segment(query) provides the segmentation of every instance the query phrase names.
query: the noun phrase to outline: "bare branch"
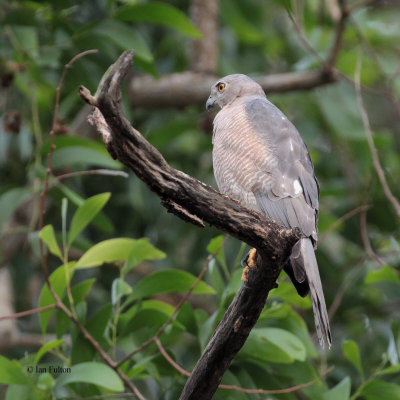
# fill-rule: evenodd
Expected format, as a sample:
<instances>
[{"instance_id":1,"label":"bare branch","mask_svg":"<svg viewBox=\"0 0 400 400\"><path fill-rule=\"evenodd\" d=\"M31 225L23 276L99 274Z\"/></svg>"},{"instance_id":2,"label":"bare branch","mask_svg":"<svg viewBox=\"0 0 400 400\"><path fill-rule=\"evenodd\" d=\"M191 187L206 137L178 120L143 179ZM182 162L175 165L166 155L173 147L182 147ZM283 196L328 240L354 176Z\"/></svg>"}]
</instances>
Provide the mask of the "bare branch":
<instances>
[{"instance_id":1,"label":"bare branch","mask_svg":"<svg viewBox=\"0 0 400 400\"><path fill-rule=\"evenodd\" d=\"M20 318L38 313L44 311L56 308L55 304L51 304L53 305L50 305L33 309L8 315L2 316L0 317L0 321L8 319L15 319Z\"/></svg>"},{"instance_id":2,"label":"bare branch","mask_svg":"<svg viewBox=\"0 0 400 400\"><path fill-rule=\"evenodd\" d=\"M366 252L369 258L370 258L376 262L382 267L385 263L375 252L372 248L368 235L367 224L367 210L363 210L360 214L360 226L361 238Z\"/></svg>"},{"instance_id":3,"label":"bare branch","mask_svg":"<svg viewBox=\"0 0 400 400\"><path fill-rule=\"evenodd\" d=\"M54 177L58 180L60 180L67 179L72 177L84 175L99 175L118 176L126 178L130 177L129 176L126 172L104 169L98 169L94 170L91 170L79 171L67 173L60 175Z\"/></svg>"},{"instance_id":4,"label":"bare branch","mask_svg":"<svg viewBox=\"0 0 400 400\"><path fill-rule=\"evenodd\" d=\"M169 356L167 352L162 345L158 337L156 337L155 340L157 346L159 350L163 356L168 362L171 365L178 371L183 375L188 376L190 376L190 372L187 371L181 367Z\"/></svg>"},{"instance_id":5,"label":"bare branch","mask_svg":"<svg viewBox=\"0 0 400 400\"><path fill-rule=\"evenodd\" d=\"M312 385L317 382L329 373L335 368L332 366L319 376L312 380L304 383L283 389L272 389L268 390L264 389L249 389L240 387L235 385L231 385L221 384L217 387L220 389L231 390L249 394L280 394L291 393ZM179 372L183 375L190 376L190 372L189 372L184 369L171 358L165 349L162 345L159 339L157 337L156 342L157 346L163 356L171 366L175 368Z\"/></svg>"},{"instance_id":6,"label":"bare branch","mask_svg":"<svg viewBox=\"0 0 400 400\"><path fill-rule=\"evenodd\" d=\"M54 334L50 334L42 335L44 334L25 332L15 331L10 337L4 338L0 341L0 351L3 352L8 349L18 349L30 347L38 348L42 347L46 343L54 340L58 337ZM65 335L63 339L67 346L70 346L71 341L69 336Z\"/></svg>"},{"instance_id":7,"label":"bare branch","mask_svg":"<svg viewBox=\"0 0 400 400\"><path fill-rule=\"evenodd\" d=\"M322 64L324 70L328 72L337 78L339 74L334 67L337 60L342 43L343 34L345 29L346 22L350 14L350 12L346 4L346 0L339 0L338 3L334 3L337 8L338 5L339 17L337 23L332 46L331 50L327 59L324 59L314 47L310 43L307 39L295 16L289 13L289 17L291 20L300 40L305 48Z\"/></svg>"},{"instance_id":8,"label":"bare branch","mask_svg":"<svg viewBox=\"0 0 400 400\"><path fill-rule=\"evenodd\" d=\"M140 179L163 200L171 201L202 221L209 223L256 248L257 252L256 268L249 273L247 285L241 287L187 381L180 399L210 399L215 392L225 372L234 357L243 345L263 308L269 291L276 286L276 280L290 253L291 248L301 235L298 230L287 230L270 221L266 216L244 207L239 203L221 194L211 187L169 166L160 153L144 139L142 135L129 124L122 110L120 84L132 65L133 51L124 52L114 65L110 67L103 77L93 99L87 89L81 87L79 93L84 100L96 105L97 109L92 118L92 123L99 128L107 147L112 155L131 168ZM181 218L182 213L169 209Z\"/></svg>"},{"instance_id":9,"label":"bare branch","mask_svg":"<svg viewBox=\"0 0 400 400\"><path fill-rule=\"evenodd\" d=\"M133 351L125 357L118 362L117 366L121 365L126 361L128 361L131 357L144 349L157 340L169 325L175 317L183 305L200 282L208 269L210 263L219 253L224 244L229 236L225 236L221 244L217 249L212 256L208 257L207 260L195 281L189 289L185 294L180 300L176 306L173 312L168 319L160 328L155 335L145 342L138 348Z\"/></svg>"},{"instance_id":10,"label":"bare branch","mask_svg":"<svg viewBox=\"0 0 400 400\"><path fill-rule=\"evenodd\" d=\"M183 107L195 104L204 104L209 94L211 85L219 78L214 75L207 75L200 73L190 71L165 75L158 79L148 76L140 76L130 81L129 89L130 101L132 107L151 108L174 107ZM337 78L335 74L323 69L318 70L299 72L291 72L279 74L273 74L254 78L263 88L268 93L286 92L297 90L305 90L334 82Z\"/></svg>"},{"instance_id":11,"label":"bare branch","mask_svg":"<svg viewBox=\"0 0 400 400\"><path fill-rule=\"evenodd\" d=\"M324 242L331 232L335 230L341 224L355 215L359 213L368 209L370 207L367 205L361 205L348 212L339 218L329 226L322 236L318 241L319 247Z\"/></svg>"},{"instance_id":12,"label":"bare branch","mask_svg":"<svg viewBox=\"0 0 400 400\"><path fill-rule=\"evenodd\" d=\"M361 91L360 81L361 63L361 59L359 59L357 65L355 76L355 89L356 91L358 108L359 108L369 148L371 153L373 164L377 174L385 195L389 201L392 205L399 219L400 217L400 204L397 198L393 194L388 184L381 164L379 158L378 153L373 141L372 132L369 120L368 115L364 106Z\"/></svg>"},{"instance_id":13,"label":"bare branch","mask_svg":"<svg viewBox=\"0 0 400 400\"><path fill-rule=\"evenodd\" d=\"M350 12L347 7L346 0L339 0L340 14L340 18L337 24L333 43L328 60L327 61L328 66L332 68L336 63L342 43L343 34L345 29L346 22L350 14Z\"/></svg>"},{"instance_id":14,"label":"bare branch","mask_svg":"<svg viewBox=\"0 0 400 400\"><path fill-rule=\"evenodd\" d=\"M269 390L261 389L247 389L243 388L233 385L220 385L219 388L233 390L249 394L284 394L291 393L312 385L320 380L334 369L333 365L321 374L321 375L310 381L294 386L283 389L273 389Z\"/></svg>"},{"instance_id":15,"label":"bare branch","mask_svg":"<svg viewBox=\"0 0 400 400\"><path fill-rule=\"evenodd\" d=\"M376 5L383 2L382 0L361 0L359 1L354 3L348 6L349 12L351 12L351 13L361 8L367 7L371 6Z\"/></svg>"},{"instance_id":16,"label":"bare branch","mask_svg":"<svg viewBox=\"0 0 400 400\"><path fill-rule=\"evenodd\" d=\"M336 312L337 311L348 288L352 287L353 282L362 271L363 271L364 267L361 263L357 268L353 268L348 275L339 288L336 292L334 299L331 304L328 311L329 320L332 321Z\"/></svg>"},{"instance_id":17,"label":"bare branch","mask_svg":"<svg viewBox=\"0 0 400 400\"><path fill-rule=\"evenodd\" d=\"M74 62L80 58L89 54L97 53L97 50L89 50L78 54L71 59L69 63L65 65L59 84L56 91L56 100L53 115L52 127L50 133L50 150L48 155L48 159L45 179L43 189L40 196L40 208L39 231L43 228L44 224L45 204L45 198L49 184L49 180L52 169L52 160L55 148L54 142L56 126L58 119L58 111L60 102L61 92L67 74ZM44 250L44 245L42 240L40 240L40 251L42 262L42 266L47 284L50 289L49 275L47 266L47 262Z\"/></svg>"},{"instance_id":18,"label":"bare branch","mask_svg":"<svg viewBox=\"0 0 400 400\"><path fill-rule=\"evenodd\" d=\"M91 344L102 358L110 367L114 369L125 385L140 400L146 400L140 392L127 376L123 373L95 339L79 321L75 314L68 309L57 294L50 283L46 256L44 250L44 245L42 240L40 240L40 251L43 270L48 288L55 301L55 306L65 314L76 326L82 334ZM61 92L67 72L69 71L73 63L80 58L88 54L92 54L97 52L97 50L88 50L73 57L69 63L65 65L57 90L55 106L54 110L52 127L50 133L50 148L48 158L46 173L43 190L40 197L40 208L39 231L43 228L44 223L45 205L45 199L49 184L50 176L52 172L52 160L55 148L54 142L56 125L58 118L58 114ZM89 93L86 101L92 100ZM67 291L69 282L67 280Z\"/></svg>"}]
</instances>

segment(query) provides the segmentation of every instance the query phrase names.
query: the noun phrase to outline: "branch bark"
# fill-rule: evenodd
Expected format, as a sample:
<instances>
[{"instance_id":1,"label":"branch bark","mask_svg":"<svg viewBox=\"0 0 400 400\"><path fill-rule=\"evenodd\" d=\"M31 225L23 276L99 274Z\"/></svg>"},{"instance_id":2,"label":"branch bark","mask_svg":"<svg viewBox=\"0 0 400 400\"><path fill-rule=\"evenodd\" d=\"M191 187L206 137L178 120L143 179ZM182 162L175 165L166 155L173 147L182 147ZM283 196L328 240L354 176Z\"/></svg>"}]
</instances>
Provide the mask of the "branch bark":
<instances>
[{"instance_id":1,"label":"branch bark","mask_svg":"<svg viewBox=\"0 0 400 400\"><path fill-rule=\"evenodd\" d=\"M126 165L160 197L162 205L167 206L168 210L187 221L199 226L206 222L256 248L257 252L256 268L249 273L247 285L241 287L214 334L188 380L182 393L181 399L210 399L214 393L231 361L243 345L256 322L268 296L269 291L276 286L276 280L290 253L291 248L300 236L300 231L284 229L260 214L221 194L211 187L171 167L157 150L146 141L140 133L132 127L124 115L121 105L121 84L132 64L133 51L127 51L122 54L115 64L111 66L102 78L95 96L82 86L79 90L80 96L95 108L91 122L101 134L105 144L111 155Z\"/></svg>"}]
</instances>

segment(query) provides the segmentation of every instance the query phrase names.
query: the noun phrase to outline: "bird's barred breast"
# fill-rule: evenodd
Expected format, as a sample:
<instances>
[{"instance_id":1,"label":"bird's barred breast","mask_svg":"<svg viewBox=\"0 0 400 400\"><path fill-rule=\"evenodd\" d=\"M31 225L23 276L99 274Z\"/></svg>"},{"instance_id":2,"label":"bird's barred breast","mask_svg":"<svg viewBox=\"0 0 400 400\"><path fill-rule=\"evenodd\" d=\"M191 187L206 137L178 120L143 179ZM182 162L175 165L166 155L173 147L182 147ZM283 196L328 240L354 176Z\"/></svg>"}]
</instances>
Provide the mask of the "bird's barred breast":
<instances>
[{"instance_id":1,"label":"bird's barred breast","mask_svg":"<svg viewBox=\"0 0 400 400\"><path fill-rule=\"evenodd\" d=\"M236 199L248 207L259 210L253 192L263 190L263 187L271 187L272 183L272 177L270 173L276 165L277 161L273 153L273 149L265 145L265 140L262 142L259 136L253 132L252 125L248 119L243 102L225 109L221 110L214 120L213 153L213 164L215 177L219 188L221 192Z\"/></svg>"}]
</instances>

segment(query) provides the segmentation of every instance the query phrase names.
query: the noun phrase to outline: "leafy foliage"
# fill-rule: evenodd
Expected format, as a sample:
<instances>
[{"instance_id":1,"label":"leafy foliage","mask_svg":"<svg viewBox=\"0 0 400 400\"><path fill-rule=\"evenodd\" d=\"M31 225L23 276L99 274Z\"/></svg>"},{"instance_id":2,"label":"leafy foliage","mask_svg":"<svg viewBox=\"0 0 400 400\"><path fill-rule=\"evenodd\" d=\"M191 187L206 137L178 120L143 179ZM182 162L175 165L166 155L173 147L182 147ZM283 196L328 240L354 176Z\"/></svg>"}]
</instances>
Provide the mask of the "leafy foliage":
<instances>
[{"instance_id":1,"label":"leafy foliage","mask_svg":"<svg viewBox=\"0 0 400 400\"><path fill-rule=\"evenodd\" d=\"M110 175L82 175L62 180L55 176L99 167L119 172L124 166L111 158L99 139L82 124L81 103L75 91L80 83L94 90L103 73L123 49L135 48L135 73L162 74L187 70L189 63L188 41L202 36L188 17L188 1L114 1L77 2L72 0L59 1L11 1L0 4L0 215L1 257L14 276L17 311L54 305L53 297L40 272L42 287L31 296L41 264L38 248L38 237L46 244L51 286L68 309L111 358L120 358L136 349L158 332L160 341L172 359L190 372L241 283L240 259L245 255L245 246L232 239L225 240L211 227L201 231L164 212L155 196L131 173L128 179ZM225 375L222 383L253 389L280 389L313 381L323 373L325 364L336 366L332 372L302 389L301 397L315 400L400 399L400 327L398 319L399 277L399 222L382 189L372 162L352 82L358 61L362 63L361 78L364 100L374 133L374 140L387 180L396 197L400 198L399 111L400 80L398 74L399 10L389 2L355 10L346 26L336 66L343 79L331 85L312 90L268 96L292 120L308 144L321 188L319 230L321 239L317 253L325 294L332 316L333 348L325 355L313 343L313 324L309 298L299 298L285 273L280 277L279 287L272 292L255 329ZM337 26L327 2L252 1L224 0L220 1L219 76L238 71L255 76L276 72L311 70L321 64L303 45L305 39L322 58L329 54ZM10 347L0 358L0 383L5 384L5 400L83 397L120 393L124 390L121 378L109 367L61 309L47 309L20 326L24 330L57 335L29 352ZM202 108L192 106L179 110L135 110L133 117L127 102L124 109L138 127L174 167L214 185L211 162L211 132ZM186 379L167 362L153 342L121 365L121 369L150 398L177 399ZM60 117L56 124L55 152L46 205L46 226L38 233L39 196L43 186L56 91L64 65L77 53L95 47L99 52L79 60L68 73L61 96ZM207 273L175 315L175 304L192 286L208 255L212 255ZM262 399L264 395L218 389L215 399ZM296 393L270 394L268 398L296 399ZM362 205L369 205L365 221L359 216ZM294 29L291 18L299 22L304 38ZM341 218L354 209L350 217Z\"/></svg>"}]
</instances>

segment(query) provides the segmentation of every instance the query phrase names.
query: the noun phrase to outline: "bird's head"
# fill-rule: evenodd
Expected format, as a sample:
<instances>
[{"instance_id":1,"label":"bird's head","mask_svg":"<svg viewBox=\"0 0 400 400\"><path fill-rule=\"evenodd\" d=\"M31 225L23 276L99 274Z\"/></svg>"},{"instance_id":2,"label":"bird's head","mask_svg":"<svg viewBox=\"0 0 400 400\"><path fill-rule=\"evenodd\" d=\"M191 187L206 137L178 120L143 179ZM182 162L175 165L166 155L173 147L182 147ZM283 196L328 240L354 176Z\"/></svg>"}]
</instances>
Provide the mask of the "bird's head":
<instances>
[{"instance_id":1,"label":"bird's head","mask_svg":"<svg viewBox=\"0 0 400 400\"><path fill-rule=\"evenodd\" d=\"M208 110L216 105L222 108L225 106L230 104L239 97L245 96L260 95L265 96L264 92L260 85L252 79L243 74L231 74L233 75L228 75L218 80L211 88L211 92L206 104L206 109Z\"/></svg>"}]
</instances>

